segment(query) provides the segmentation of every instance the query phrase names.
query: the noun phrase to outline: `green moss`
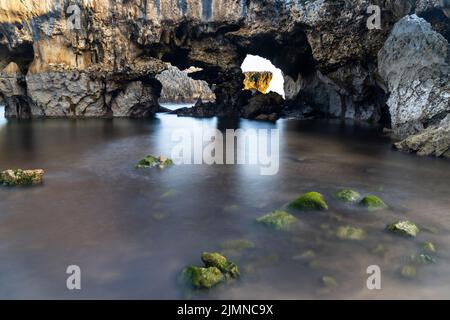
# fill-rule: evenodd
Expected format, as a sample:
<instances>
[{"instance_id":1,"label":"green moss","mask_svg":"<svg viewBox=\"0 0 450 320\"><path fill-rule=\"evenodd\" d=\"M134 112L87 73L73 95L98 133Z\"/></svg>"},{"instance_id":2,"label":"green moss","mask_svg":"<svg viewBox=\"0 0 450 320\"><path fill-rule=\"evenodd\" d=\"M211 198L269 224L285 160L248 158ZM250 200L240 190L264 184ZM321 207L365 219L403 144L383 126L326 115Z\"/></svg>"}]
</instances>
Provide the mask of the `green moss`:
<instances>
[{"instance_id":1,"label":"green moss","mask_svg":"<svg viewBox=\"0 0 450 320\"><path fill-rule=\"evenodd\" d=\"M352 203L358 201L361 197L361 196L358 192L348 189L344 189L340 191L339 191L336 196L339 200Z\"/></svg>"},{"instance_id":2,"label":"green moss","mask_svg":"<svg viewBox=\"0 0 450 320\"><path fill-rule=\"evenodd\" d=\"M383 209L387 208L387 206L379 197L372 195L370 195L365 197L361 200L361 204L370 210L370 211Z\"/></svg>"},{"instance_id":3,"label":"green moss","mask_svg":"<svg viewBox=\"0 0 450 320\"><path fill-rule=\"evenodd\" d=\"M201 258L204 263L206 267L215 267L219 269L225 276L229 276L233 278L235 278L239 276L239 272L238 268L236 264L231 262L228 262L226 257L218 253L212 253L204 252L201 257Z\"/></svg>"},{"instance_id":4,"label":"green moss","mask_svg":"<svg viewBox=\"0 0 450 320\"><path fill-rule=\"evenodd\" d=\"M411 279L415 278L417 274L417 271L415 267L410 265L404 265L401 270L401 274L404 278Z\"/></svg>"},{"instance_id":5,"label":"green moss","mask_svg":"<svg viewBox=\"0 0 450 320\"><path fill-rule=\"evenodd\" d=\"M431 242L427 241L427 242L422 243L422 248L423 250L428 252L435 253L436 251L434 244Z\"/></svg>"},{"instance_id":6,"label":"green moss","mask_svg":"<svg viewBox=\"0 0 450 320\"><path fill-rule=\"evenodd\" d=\"M205 288L209 289L215 286L224 280L224 276L218 268L214 267L203 268L203 267L190 266L183 270L183 275L186 281L187 281L197 288Z\"/></svg>"},{"instance_id":7,"label":"green moss","mask_svg":"<svg viewBox=\"0 0 450 320\"><path fill-rule=\"evenodd\" d=\"M339 239L346 240L361 240L365 238L365 231L362 229L349 226L342 226L337 229L336 235Z\"/></svg>"},{"instance_id":8,"label":"green moss","mask_svg":"<svg viewBox=\"0 0 450 320\"><path fill-rule=\"evenodd\" d=\"M387 226L387 230L388 230L394 233L409 237L415 237L419 232L420 231L418 227L413 223L409 221L398 221Z\"/></svg>"},{"instance_id":9,"label":"green moss","mask_svg":"<svg viewBox=\"0 0 450 320\"><path fill-rule=\"evenodd\" d=\"M297 199L291 203L289 204L289 208L299 210L327 210L328 206L325 200L323 195L317 192L310 192L301 196Z\"/></svg>"},{"instance_id":10,"label":"green moss","mask_svg":"<svg viewBox=\"0 0 450 320\"><path fill-rule=\"evenodd\" d=\"M7 186L30 186L44 183L43 182L44 170L39 169L37 170L25 170L19 169L13 170L9 169L2 172L0 172L0 184Z\"/></svg>"},{"instance_id":11,"label":"green moss","mask_svg":"<svg viewBox=\"0 0 450 320\"><path fill-rule=\"evenodd\" d=\"M291 228L292 226L297 220L294 216L284 211L277 210L261 217L256 220L259 223L267 226L277 230L287 230Z\"/></svg>"},{"instance_id":12,"label":"green moss","mask_svg":"<svg viewBox=\"0 0 450 320\"><path fill-rule=\"evenodd\" d=\"M152 168L158 166L162 168L166 167L167 166L173 165L173 161L170 159L165 158L164 156L160 156L159 158L151 155L148 155L140 161L139 162L136 166L136 168L140 169L145 168Z\"/></svg>"}]
</instances>

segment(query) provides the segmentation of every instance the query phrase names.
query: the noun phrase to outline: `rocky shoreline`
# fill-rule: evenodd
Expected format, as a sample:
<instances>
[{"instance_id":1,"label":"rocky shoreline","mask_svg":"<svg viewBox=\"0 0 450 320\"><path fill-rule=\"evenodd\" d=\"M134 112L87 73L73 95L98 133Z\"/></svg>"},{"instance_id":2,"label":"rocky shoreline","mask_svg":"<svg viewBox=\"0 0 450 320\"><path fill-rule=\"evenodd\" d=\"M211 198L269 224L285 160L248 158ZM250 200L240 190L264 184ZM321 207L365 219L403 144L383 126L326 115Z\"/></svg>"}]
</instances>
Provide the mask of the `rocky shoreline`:
<instances>
[{"instance_id":1,"label":"rocky shoreline","mask_svg":"<svg viewBox=\"0 0 450 320\"><path fill-rule=\"evenodd\" d=\"M157 76L168 69L168 63L182 70L194 66L202 70L192 74L192 79L205 81L214 91L215 102L200 103L193 109L178 112L190 116L235 116L272 121L281 116L286 106L289 112L300 116L359 120L391 126L394 135L404 140L396 146L402 150L427 155L448 156L448 121L444 121L450 113L449 54L449 10L443 1L409 0L405 1L327 0L306 1L254 0L245 2L218 0L207 2L189 0L183 5L171 1L145 2L138 0L120 1L102 0L73 2L80 6L79 29L71 26L71 17L66 11L70 1L61 0L49 5L40 2L11 0L4 4L0 16L0 101L6 105L5 114L8 118L54 117L148 117L158 112L162 88ZM242 91L244 78L239 66L247 54L259 55L270 60L284 72L286 101L275 96ZM366 23L370 16L367 12L369 4L381 7L381 29L368 29Z\"/></svg>"}]
</instances>

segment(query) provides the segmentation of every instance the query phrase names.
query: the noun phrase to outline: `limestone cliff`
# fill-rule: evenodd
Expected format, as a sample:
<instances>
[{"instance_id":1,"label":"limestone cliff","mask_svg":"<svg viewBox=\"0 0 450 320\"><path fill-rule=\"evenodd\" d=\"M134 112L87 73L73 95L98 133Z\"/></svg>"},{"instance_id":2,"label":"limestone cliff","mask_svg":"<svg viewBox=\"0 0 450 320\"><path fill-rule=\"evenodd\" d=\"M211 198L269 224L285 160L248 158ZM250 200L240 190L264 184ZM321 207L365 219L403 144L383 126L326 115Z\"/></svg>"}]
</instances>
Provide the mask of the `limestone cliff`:
<instances>
[{"instance_id":1,"label":"limestone cliff","mask_svg":"<svg viewBox=\"0 0 450 320\"><path fill-rule=\"evenodd\" d=\"M390 113L385 104L392 88L389 80L378 73L378 53L385 43L395 23L405 16L414 13L430 22L433 29L449 39L448 0L290 0L157 0L0 0L0 91L9 117L58 116L149 116L158 109L161 85L155 76L167 69L168 62L182 70L191 66L199 67L203 70L192 75L214 87L217 102L208 105L208 114L245 116L250 108L255 118L266 109L258 111L250 92L242 90L244 77L239 67L247 54L258 55L271 60L274 65L282 70L286 78L287 98L286 104L293 110L305 106L317 116L388 122ZM378 5L381 10L381 29L367 29L367 21L370 15L367 10L370 5ZM402 101L398 108L407 110L410 106Z\"/></svg>"}]
</instances>

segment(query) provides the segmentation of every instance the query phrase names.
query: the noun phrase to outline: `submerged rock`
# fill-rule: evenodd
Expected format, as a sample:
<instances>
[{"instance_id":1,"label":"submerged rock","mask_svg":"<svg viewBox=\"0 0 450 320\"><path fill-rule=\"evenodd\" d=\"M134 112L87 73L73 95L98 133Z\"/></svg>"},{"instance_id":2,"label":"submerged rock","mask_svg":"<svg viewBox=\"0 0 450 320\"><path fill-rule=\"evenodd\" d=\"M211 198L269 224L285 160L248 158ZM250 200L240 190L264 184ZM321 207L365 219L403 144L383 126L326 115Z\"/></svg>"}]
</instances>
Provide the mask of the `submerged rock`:
<instances>
[{"instance_id":1,"label":"submerged rock","mask_svg":"<svg viewBox=\"0 0 450 320\"><path fill-rule=\"evenodd\" d=\"M358 201L361 197L361 195L357 192L353 190L349 189L344 189L340 191L336 195L338 199L343 201L346 202L354 202Z\"/></svg>"},{"instance_id":2,"label":"submerged rock","mask_svg":"<svg viewBox=\"0 0 450 320\"><path fill-rule=\"evenodd\" d=\"M436 263L436 260L431 256L427 254L420 254L416 255L412 255L410 256L410 260L412 263L421 265L426 264L432 264Z\"/></svg>"},{"instance_id":3,"label":"submerged rock","mask_svg":"<svg viewBox=\"0 0 450 320\"><path fill-rule=\"evenodd\" d=\"M161 168L164 168L173 164L173 161L163 156L161 156L158 158L154 156L150 155L149 155L142 159L135 167L139 169L144 168L150 168L158 166Z\"/></svg>"},{"instance_id":4,"label":"submerged rock","mask_svg":"<svg viewBox=\"0 0 450 320\"><path fill-rule=\"evenodd\" d=\"M336 235L339 239L346 240L361 240L365 238L365 231L362 229L349 226L341 226L343 227L339 227L336 233Z\"/></svg>"},{"instance_id":5,"label":"submerged rock","mask_svg":"<svg viewBox=\"0 0 450 320\"><path fill-rule=\"evenodd\" d=\"M284 211L277 210L261 217L256 220L258 223L263 224L269 227L273 228L277 230L286 230L290 229L297 220L294 216Z\"/></svg>"},{"instance_id":6,"label":"submerged rock","mask_svg":"<svg viewBox=\"0 0 450 320\"><path fill-rule=\"evenodd\" d=\"M250 249L255 248L255 244L250 240L246 239L233 239L223 242L221 245L222 248L228 250L237 250Z\"/></svg>"},{"instance_id":7,"label":"submerged rock","mask_svg":"<svg viewBox=\"0 0 450 320\"><path fill-rule=\"evenodd\" d=\"M367 208L371 211L384 209L388 207L379 197L372 195L370 195L365 197L361 200L361 204Z\"/></svg>"},{"instance_id":8,"label":"submerged rock","mask_svg":"<svg viewBox=\"0 0 450 320\"><path fill-rule=\"evenodd\" d=\"M329 276L323 276L321 279L322 284L326 287L330 289L336 288L338 287L338 283L333 277Z\"/></svg>"},{"instance_id":9,"label":"submerged rock","mask_svg":"<svg viewBox=\"0 0 450 320\"><path fill-rule=\"evenodd\" d=\"M428 252L430 252L435 253L436 251L434 244L431 242L427 241L422 244L422 249Z\"/></svg>"},{"instance_id":10,"label":"submerged rock","mask_svg":"<svg viewBox=\"0 0 450 320\"><path fill-rule=\"evenodd\" d=\"M190 266L183 270L183 274L184 278L188 281L194 286L198 288L211 288L222 282L224 280L224 276L220 270L215 267L210 267L206 268L202 267Z\"/></svg>"},{"instance_id":11,"label":"submerged rock","mask_svg":"<svg viewBox=\"0 0 450 320\"><path fill-rule=\"evenodd\" d=\"M410 265L404 265L401 270L401 274L404 278L411 279L415 278L417 274L417 271L415 267Z\"/></svg>"},{"instance_id":12,"label":"submerged rock","mask_svg":"<svg viewBox=\"0 0 450 320\"><path fill-rule=\"evenodd\" d=\"M44 170L40 169L32 170L25 170L19 169L13 170L9 169L2 172L0 172L0 184L7 186L28 186L42 184L43 182Z\"/></svg>"},{"instance_id":13,"label":"submerged rock","mask_svg":"<svg viewBox=\"0 0 450 320\"><path fill-rule=\"evenodd\" d=\"M325 200L323 195L317 192L310 192L303 195L291 203L289 204L289 208L300 210L328 210L328 206Z\"/></svg>"},{"instance_id":14,"label":"submerged rock","mask_svg":"<svg viewBox=\"0 0 450 320\"><path fill-rule=\"evenodd\" d=\"M409 221L398 221L398 222L388 225L387 229L392 232L395 233L405 236L411 237L415 237L419 232L420 231L418 227L413 223Z\"/></svg>"}]
</instances>

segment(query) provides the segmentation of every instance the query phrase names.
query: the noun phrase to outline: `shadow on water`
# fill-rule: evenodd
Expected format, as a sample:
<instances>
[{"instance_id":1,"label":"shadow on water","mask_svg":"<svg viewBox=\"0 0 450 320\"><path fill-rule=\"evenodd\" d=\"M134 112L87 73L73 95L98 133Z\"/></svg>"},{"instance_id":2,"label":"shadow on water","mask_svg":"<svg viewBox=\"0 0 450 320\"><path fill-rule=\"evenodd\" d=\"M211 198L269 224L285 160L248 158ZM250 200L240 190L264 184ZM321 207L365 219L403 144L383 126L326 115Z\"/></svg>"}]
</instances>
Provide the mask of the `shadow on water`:
<instances>
[{"instance_id":1,"label":"shadow on water","mask_svg":"<svg viewBox=\"0 0 450 320\"><path fill-rule=\"evenodd\" d=\"M186 264L199 264L202 251L223 251L240 265L242 276L239 281L218 287L208 292L189 292L191 298L274 299L321 298L446 298L450 292L450 284L441 280L450 278L450 229L449 200L450 162L441 159L421 158L394 152L388 139L380 135L379 128L339 122L281 120L275 124L245 120L216 118L206 119L179 118L172 115L158 115L155 119L141 120L118 119L110 120L40 120L0 122L0 167L42 168L46 170L45 184L41 187L21 189L0 188L0 268L0 298L184 298L186 293L177 282L178 273ZM133 165L146 154L170 154L174 144L171 139L174 129L195 127L229 129L280 129L280 172L273 176L261 176L257 167L234 165L180 165L161 170L136 170ZM311 213L292 212L300 221L291 232L273 232L254 223L256 218L277 208L282 208L300 194L310 191L323 192L329 203L330 211ZM369 212L356 205L345 205L334 200L334 194L342 187L353 188L363 194L377 194L389 204L389 210ZM402 279L399 271L410 255L419 253L423 241L432 241L438 249L435 264L419 266L416 280ZM424 227L436 227L440 233L421 232L416 239L405 239L386 233L386 224L400 219L409 219ZM83 276L83 290L76 293L65 290L66 268L72 264L80 265ZM362 241L346 241L336 238L336 228L347 225L363 228L368 236ZM371 291L366 288L366 267L373 264L381 266L383 291ZM245 249L227 249L224 241L247 238L255 246ZM325 288L319 279L325 275L336 278L338 288Z\"/></svg>"}]
</instances>

